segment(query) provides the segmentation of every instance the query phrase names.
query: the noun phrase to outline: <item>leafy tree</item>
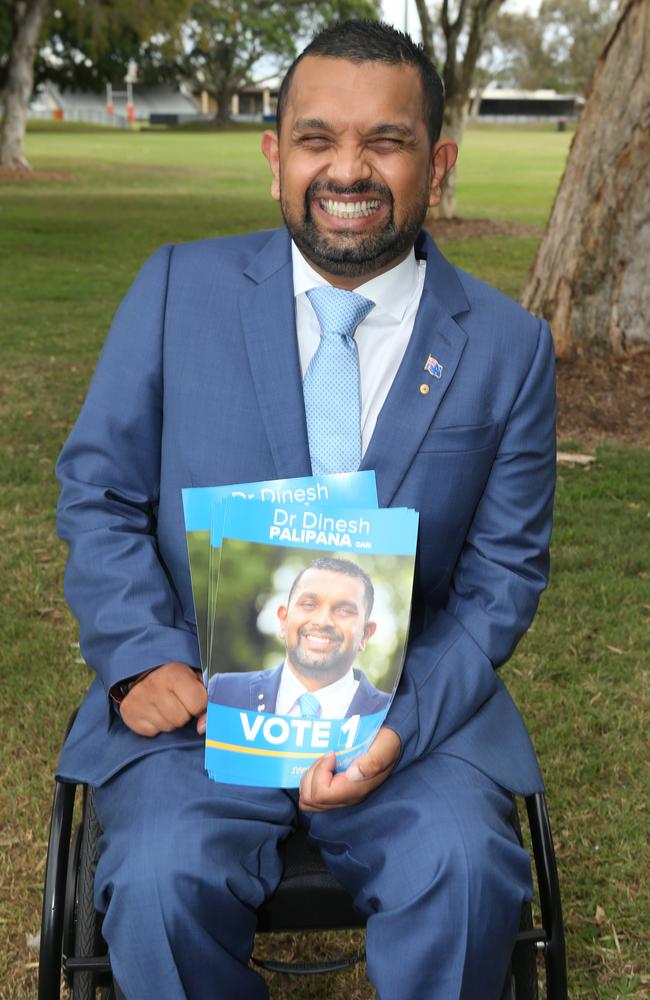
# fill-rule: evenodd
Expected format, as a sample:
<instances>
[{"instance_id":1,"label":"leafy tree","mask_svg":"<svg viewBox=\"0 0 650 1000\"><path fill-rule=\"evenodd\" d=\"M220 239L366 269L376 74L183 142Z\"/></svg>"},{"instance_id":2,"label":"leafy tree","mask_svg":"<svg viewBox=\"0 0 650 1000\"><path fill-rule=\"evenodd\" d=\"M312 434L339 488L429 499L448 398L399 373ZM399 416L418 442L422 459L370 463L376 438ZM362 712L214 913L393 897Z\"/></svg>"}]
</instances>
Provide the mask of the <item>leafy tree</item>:
<instances>
[{"instance_id":1,"label":"leafy tree","mask_svg":"<svg viewBox=\"0 0 650 1000\"><path fill-rule=\"evenodd\" d=\"M539 13L539 20L544 36L544 45L549 59L553 59L559 88L573 92L585 92L588 87L606 38L615 20L618 5L617 0L543 0Z\"/></svg>"},{"instance_id":2,"label":"leafy tree","mask_svg":"<svg viewBox=\"0 0 650 1000\"><path fill-rule=\"evenodd\" d=\"M43 43L51 36L51 51L61 63L61 79L79 84L87 71L88 81L98 83L98 73L103 74L103 80L117 72L142 40L150 38L155 32L169 30L186 15L190 0L141 0L137 3L126 0L59 0L56 7L48 0L7 0L0 16L0 43L4 43L4 114L0 131L0 165L12 169L29 169L24 150L24 139L29 101L32 93L39 42ZM43 64L39 63L39 69L43 73ZM73 62L77 66L72 74Z\"/></svg>"},{"instance_id":3,"label":"leafy tree","mask_svg":"<svg viewBox=\"0 0 650 1000\"><path fill-rule=\"evenodd\" d=\"M544 0L537 16L500 13L494 20L489 32L486 50L490 54L484 62L484 68L492 76L524 89L536 89L545 87L572 92L584 93L588 87L596 62L616 13L616 0Z\"/></svg>"},{"instance_id":4,"label":"leafy tree","mask_svg":"<svg viewBox=\"0 0 650 1000\"><path fill-rule=\"evenodd\" d=\"M484 57L481 62L481 67L489 81L500 80L508 85L527 90L543 88L557 89L558 81L553 53L549 51L545 41L544 27L540 18L525 14L516 14L501 12L495 18L489 30Z\"/></svg>"},{"instance_id":5,"label":"leafy tree","mask_svg":"<svg viewBox=\"0 0 650 1000\"><path fill-rule=\"evenodd\" d=\"M434 7L429 6L427 0L415 0L422 31L422 43L427 53L434 63L440 67L446 93L444 131L446 136L461 144L468 116L470 94L475 81L478 61L485 44L488 27L504 0L445 0ZM436 213L440 217L451 218L455 215L456 201L456 180L455 170L448 175L442 199ZM438 58L440 50L444 56Z\"/></svg>"},{"instance_id":6,"label":"leafy tree","mask_svg":"<svg viewBox=\"0 0 650 1000\"><path fill-rule=\"evenodd\" d=\"M36 60L35 73L36 82L46 79L57 84L62 90L73 89L88 91L102 91L107 82L123 83L130 60L138 60L142 43L139 31L131 24L103 23L100 28L87 16L80 17L79 12L70 6L53 11L45 27L46 45L42 47Z\"/></svg>"},{"instance_id":7,"label":"leafy tree","mask_svg":"<svg viewBox=\"0 0 650 1000\"><path fill-rule=\"evenodd\" d=\"M24 135L26 126L27 110L33 87L33 69L38 40L50 0L13 0L8 6L11 28L9 29L4 15L3 35L10 37L9 47L5 70L5 84L3 96L4 111L0 132L0 166L13 170L30 169L24 151Z\"/></svg>"},{"instance_id":8,"label":"leafy tree","mask_svg":"<svg viewBox=\"0 0 650 1000\"><path fill-rule=\"evenodd\" d=\"M354 16L374 18L378 16L377 0L274 0L261 4L255 0L195 0L191 5L189 19L173 35L164 39L160 46L158 64L163 69L190 81L196 90L204 90L217 101L217 121L228 122L232 96L253 77L255 68L263 57L274 59L280 67L291 61L306 38L328 23ZM153 46L149 57L155 58Z\"/></svg>"},{"instance_id":9,"label":"leafy tree","mask_svg":"<svg viewBox=\"0 0 650 1000\"><path fill-rule=\"evenodd\" d=\"M548 87L576 92L586 88L605 37L614 17L617 0L543 0L538 16L506 14L501 11L502 0L416 0L424 47L432 60L439 66L446 88L445 134L461 145L467 120L471 90L496 77L525 89ZM455 170L448 179L437 214L450 219L455 214Z\"/></svg>"}]
</instances>

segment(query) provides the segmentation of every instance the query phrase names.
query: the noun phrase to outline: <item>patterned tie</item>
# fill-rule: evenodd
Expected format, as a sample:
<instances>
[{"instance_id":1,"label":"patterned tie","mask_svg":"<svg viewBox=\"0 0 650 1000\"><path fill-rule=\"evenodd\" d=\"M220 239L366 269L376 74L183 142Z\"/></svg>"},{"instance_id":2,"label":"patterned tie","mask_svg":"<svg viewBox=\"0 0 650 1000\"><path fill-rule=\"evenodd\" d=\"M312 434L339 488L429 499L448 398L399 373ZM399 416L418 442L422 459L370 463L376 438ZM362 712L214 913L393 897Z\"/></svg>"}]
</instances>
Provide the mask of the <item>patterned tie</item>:
<instances>
[{"instance_id":1,"label":"patterned tie","mask_svg":"<svg viewBox=\"0 0 650 1000\"><path fill-rule=\"evenodd\" d=\"M356 328L374 307L375 303L354 292L328 286L311 289L307 294L322 329L320 344L306 371L303 387L312 471L313 475L357 471L361 460L360 389L358 354L353 338Z\"/></svg>"},{"instance_id":2,"label":"patterned tie","mask_svg":"<svg viewBox=\"0 0 650 1000\"><path fill-rule=\"evenodd\" d=\"M316 695L308 692L299 697L298 704L302 718L320 718L322 707Z\"/></svg>"}]
</instances>

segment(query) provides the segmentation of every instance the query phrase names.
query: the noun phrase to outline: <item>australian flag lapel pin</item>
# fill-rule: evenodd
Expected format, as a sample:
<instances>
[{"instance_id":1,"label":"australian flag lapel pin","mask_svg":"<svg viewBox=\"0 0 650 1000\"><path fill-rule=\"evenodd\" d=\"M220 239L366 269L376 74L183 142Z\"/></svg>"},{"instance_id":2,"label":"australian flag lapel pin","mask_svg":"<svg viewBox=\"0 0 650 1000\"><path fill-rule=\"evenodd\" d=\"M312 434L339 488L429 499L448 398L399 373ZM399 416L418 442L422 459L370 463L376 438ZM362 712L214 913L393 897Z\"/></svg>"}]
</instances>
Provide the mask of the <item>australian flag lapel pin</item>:
<instances>
[{"instance_id":1,"label":"australian flag lapel pin","mask_svg":"<svg viewBox=\"0 0 650 1000\"><path fill-rule=\"evenodd\" d=\"M442 377L443 369L443 365L435 358L430 353L424 366L424 370L436 379L440 379Z\"/></svg>"}]
</instances>

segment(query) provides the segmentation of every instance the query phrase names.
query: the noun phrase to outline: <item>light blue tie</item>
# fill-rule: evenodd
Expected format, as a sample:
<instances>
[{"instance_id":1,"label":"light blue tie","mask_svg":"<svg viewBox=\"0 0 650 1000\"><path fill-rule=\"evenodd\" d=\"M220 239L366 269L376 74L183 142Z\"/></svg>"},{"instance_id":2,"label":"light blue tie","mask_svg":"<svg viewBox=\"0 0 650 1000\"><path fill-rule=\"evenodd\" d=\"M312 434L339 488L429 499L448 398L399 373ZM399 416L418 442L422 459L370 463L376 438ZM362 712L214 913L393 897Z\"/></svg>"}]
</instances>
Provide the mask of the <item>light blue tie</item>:
<instances>
[{"instance_id":1,"label":"light blue tie","mask_svg":"<svg viewBox=\"0 0 650 1000\"><path fill-rule=\"evenodd\" d=\"M375 303L354 292L328 286L313 289L306 292L321 327L321 340L305 374L303 388L312 470L313 475L357 471L361 460L361 418L359 366L357 349L353 337L357 327L373 308Z\"/></svg>"},{"instance_id":2,"label":"light blue tie","mask_svg":"<svg viewBox=\"0 0 650 1000\"><path fill-rule=\"evenodd\" d=\"M316 695L308 692L299 697L298 704L302 718L320 718L322 707Z\"/></svg>"}]
</instances>

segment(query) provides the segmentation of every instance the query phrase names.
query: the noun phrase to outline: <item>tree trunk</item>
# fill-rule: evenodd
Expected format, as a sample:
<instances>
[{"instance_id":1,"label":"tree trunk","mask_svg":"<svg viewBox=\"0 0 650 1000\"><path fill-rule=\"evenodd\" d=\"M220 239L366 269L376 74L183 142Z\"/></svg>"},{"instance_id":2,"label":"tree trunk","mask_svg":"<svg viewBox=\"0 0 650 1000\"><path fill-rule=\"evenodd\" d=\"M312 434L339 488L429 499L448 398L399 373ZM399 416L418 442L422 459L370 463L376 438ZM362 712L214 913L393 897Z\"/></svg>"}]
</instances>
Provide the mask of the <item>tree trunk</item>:
<instances>
[{"instance_id":1,"label":"tree trunk","mask_svg":"<svg viewBox=\"0 0 650 1000\"><path fill-rule=\"evenodd\" d=\"M650 0L623 0L616 22L597 63L591 87L557 193L550 220L521 297L525 306L546 318L552 326L557 352L561 357L576 351L595 354L610 351L620 354L634 347L650 345L650 283L646 275L650 252L650 190L647 182L650 159L650 75L647 70L650 47Z\"/></svg>"},{"instance_id":2,"label":"tree trunk","mask_svg":"<svg viewBox=\"0 0 650 1000\"><path fill-rule=\"evenodd\" d=\"M231 111L232 99L237 90L227 79L222 83L217 83L212 92L217 105L217 109L213 121L223 127L232 123Z\"/></svg>"},{"instance_id":3,"label":"tree trunk","mask_svg":"<svg viewBox=\"0 0 650 1000\"><path fill-rule=\"evenodd\" d=\"M440 10L440 25L445 41L445 57L442 75L446 95L443 134L454 141L460 147L467 122L471 91L477 63L484 41L487 24L505 0L459 0L454 18L451 14L449 0L443 0ZM452 170L444 184L441 202L430 214L431 218L451 219L455 217L456 207L456 171ZM423 46L429 58L435 62L433 38L434 23L426 0L415 0L422 31ZM465 36L465 46L462 60L457 59L459 42ZM469 26L465 22L469 16Z\"/></svg>"},{"instance_id":4,"label":"tree trunk","mask_svg":"<svg viewBox=\"0 0 650 1000\"><path fill-rule=\"evenodd\" d=\"M472 124L476 124L479 120L480 114L480 110L483 94L485 90L485 86L476 88L474 97L472 101L468 115L468 119Z\"/></svg>"},{"instance_id":5,"label":"tree trunk","mask_svg":"<svg viewBox=\"0 0 650 1000\"><path fill-rule=\"evenodd\" d=\"M17 0L14 4L14 31L8 67L7 82L4 94L4 114L0 131L0 166L11 170L30 169L24 150L24 141L29 103L32 91L34 62L39 33L50 0Z\"/></svg>"}]
</instances>

